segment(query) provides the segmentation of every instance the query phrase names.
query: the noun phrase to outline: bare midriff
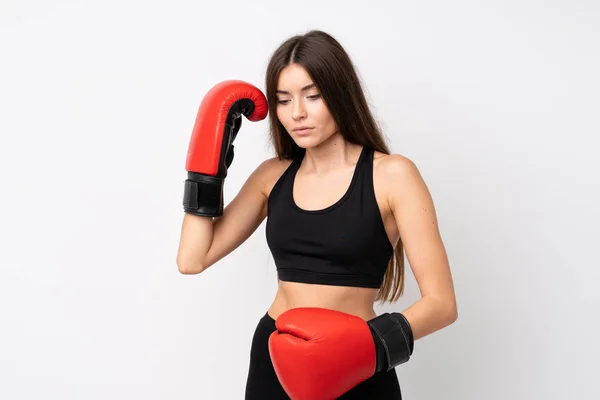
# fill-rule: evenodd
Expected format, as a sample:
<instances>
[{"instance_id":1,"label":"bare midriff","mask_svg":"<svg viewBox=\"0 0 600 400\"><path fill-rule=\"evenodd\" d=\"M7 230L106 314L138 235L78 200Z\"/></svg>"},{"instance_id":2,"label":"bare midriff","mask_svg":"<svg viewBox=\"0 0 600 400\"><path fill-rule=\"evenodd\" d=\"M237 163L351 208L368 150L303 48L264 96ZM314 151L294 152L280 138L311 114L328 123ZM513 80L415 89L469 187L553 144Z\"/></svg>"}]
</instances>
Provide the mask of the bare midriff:
<instances>
[{"instance_id":1,"label":"bare midriff","mask_svg":"<svg viewBox=\"0 0 600 400\"><path fill-rule=\"evenodd\" d=\"M313 307L324 308L343 312L360 317L366 321L372 319L377 315L373 308L378 289L354 287L325 285L278 281L278 289L274 300L267 313L275 320L281 314L289 309L303 307Z\"/></svg>"}]
</instances>

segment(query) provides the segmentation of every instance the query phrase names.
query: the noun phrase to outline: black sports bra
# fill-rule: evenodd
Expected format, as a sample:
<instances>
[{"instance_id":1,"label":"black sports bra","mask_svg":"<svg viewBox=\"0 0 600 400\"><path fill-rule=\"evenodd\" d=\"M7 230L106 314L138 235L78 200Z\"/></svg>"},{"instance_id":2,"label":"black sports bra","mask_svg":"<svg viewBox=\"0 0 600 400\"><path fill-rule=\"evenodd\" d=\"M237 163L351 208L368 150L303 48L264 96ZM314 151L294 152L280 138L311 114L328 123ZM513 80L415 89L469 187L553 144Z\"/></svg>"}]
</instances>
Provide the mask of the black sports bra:
<instances>
[{"instance_id":1,"label":"black sports bra","mask_svg":"<svg viewBox=\"0 0 600 400\"><path fill-rule=\"evenodd\" d=\"M373 182L373 158L374 152L371 148L363 147L350 184L342 198L329 207L319 210L305 210L298 207L293 198L293 188L295 177L303 157L294 160L274 185L268 200L268 215L266 229L266 239L274 259L280 280L298 282L331 285L376 288L380 288L388 264L393 254L393 248L387 236L375 196Z\"/></svg>"}]
</instances>

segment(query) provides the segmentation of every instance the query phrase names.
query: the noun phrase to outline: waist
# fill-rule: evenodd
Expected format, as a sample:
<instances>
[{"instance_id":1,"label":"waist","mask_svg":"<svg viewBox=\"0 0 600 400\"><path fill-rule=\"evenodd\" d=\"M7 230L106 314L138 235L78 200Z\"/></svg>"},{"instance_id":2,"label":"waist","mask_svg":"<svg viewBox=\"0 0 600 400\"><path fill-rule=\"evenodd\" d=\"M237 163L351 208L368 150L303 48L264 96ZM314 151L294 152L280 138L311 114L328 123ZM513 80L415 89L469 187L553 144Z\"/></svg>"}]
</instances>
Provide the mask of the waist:
<instances>
[{"instance_id":1,"label":"waist","mask_svg":"<svg viewBox=\"0 0 600 400\"><path fill-rule=\"evenodd\" d=\"M376 316L373 306L378 290L369 288L356 287L336 286L279 281L277 293L273 302L268 311L268 315L275 319L282 313L292 308L307 307L316 307L330 309L346 313L357 316L365 320L370 320Z\"/></svg>"},{"instance_id":2,"label":"waist","mask_svg":"<svg viewBox=\"0 0 600 400\"><path fill-rule=\"evenodd\" d=\"M385 270L377 272L376 268L350 266L347 264L333 264L329 263L322 265L315 265L315 261L311 263L311 269L301 269L280 261L277 265L278 278L284 282L293 282L309 284L316 284L328 286L343 287L354 287L376 289L380 288L383 281ZM368 274L363 270L374 270Z\"/></svg>"}]
</instances>

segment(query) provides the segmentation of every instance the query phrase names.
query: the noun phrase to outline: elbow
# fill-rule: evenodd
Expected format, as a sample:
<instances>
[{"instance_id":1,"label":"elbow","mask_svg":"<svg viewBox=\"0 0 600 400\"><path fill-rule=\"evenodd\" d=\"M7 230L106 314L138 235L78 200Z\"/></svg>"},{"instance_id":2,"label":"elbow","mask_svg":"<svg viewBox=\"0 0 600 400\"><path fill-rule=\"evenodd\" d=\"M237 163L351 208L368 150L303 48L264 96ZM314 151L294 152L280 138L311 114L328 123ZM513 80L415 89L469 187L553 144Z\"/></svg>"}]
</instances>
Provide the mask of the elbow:
<instances>
[{"instance_id":1,"label":"elbow","mask_svg":"<svg viewBox=\"0 0 600 400\"><path fill-rule=\"evenodd\" d=\"M453 324L458 318L458 313L457 306L455 302L453 302L448 308L448 309L445 314L447 323L449 325Z\"/></svg>"},{"instance_id":2,"label":"elbow","mask_svg":"<svg viewBox=\"0 0 600 400\"><path fill-rule=\"evenodd\" d=\"M453 308L449 315L448 319L449 325L455 323L458 318L458 313L457 308Z\"/></svg>"},{"instance_id":3,"label":"elbow","mask_svg":"<svg viewBox=\"0 0 600 400\"><path fill-rule=\"evenodd\" d=\"M436 317L443 328L454 323L458 318L458 314L457 305L455 299L451 298L440 298L435 299L435 309Z\"/></svg>"},{"instance_id":4,"label":"elbow","mask_svg":"<svg viewBox=\"0 0 600 400\"><path fill-rule=\"evenodd\" d=\"M201 273L205 268L201 263L196 262L192 262L188 260L184 260L178 257L176 263L177 261L178 270L181 274L186 275L193 275Z\"/></svg>"}]
</instances>

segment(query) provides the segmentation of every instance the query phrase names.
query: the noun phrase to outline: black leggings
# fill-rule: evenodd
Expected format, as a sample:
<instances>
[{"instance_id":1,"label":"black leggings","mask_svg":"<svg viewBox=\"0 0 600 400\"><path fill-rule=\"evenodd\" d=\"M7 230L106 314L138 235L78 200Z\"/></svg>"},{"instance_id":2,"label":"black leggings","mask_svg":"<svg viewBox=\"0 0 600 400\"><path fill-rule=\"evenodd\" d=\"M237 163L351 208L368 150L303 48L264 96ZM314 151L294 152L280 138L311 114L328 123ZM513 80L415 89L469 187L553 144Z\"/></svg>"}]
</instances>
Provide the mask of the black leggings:
<instances>
[{"instance_id":1,"label":"black leggings","mask_svg":"<svg viewBox=\"0 0 600 400\"><path fill-rule=\"evenodd\" d=\"M270 357L268 347L268 340L271 333L276 330L275 321L267 312L260 320L254 334L251 349L249 370L245 395L245 400L289 400L276 375ZM401 393L396 371L393 369L387 372L378 373L359 384L339 398L344 400L357 399L363 399L376 400L380 399L391 400L401 400Z\"/></svg>"}]
</instances>

